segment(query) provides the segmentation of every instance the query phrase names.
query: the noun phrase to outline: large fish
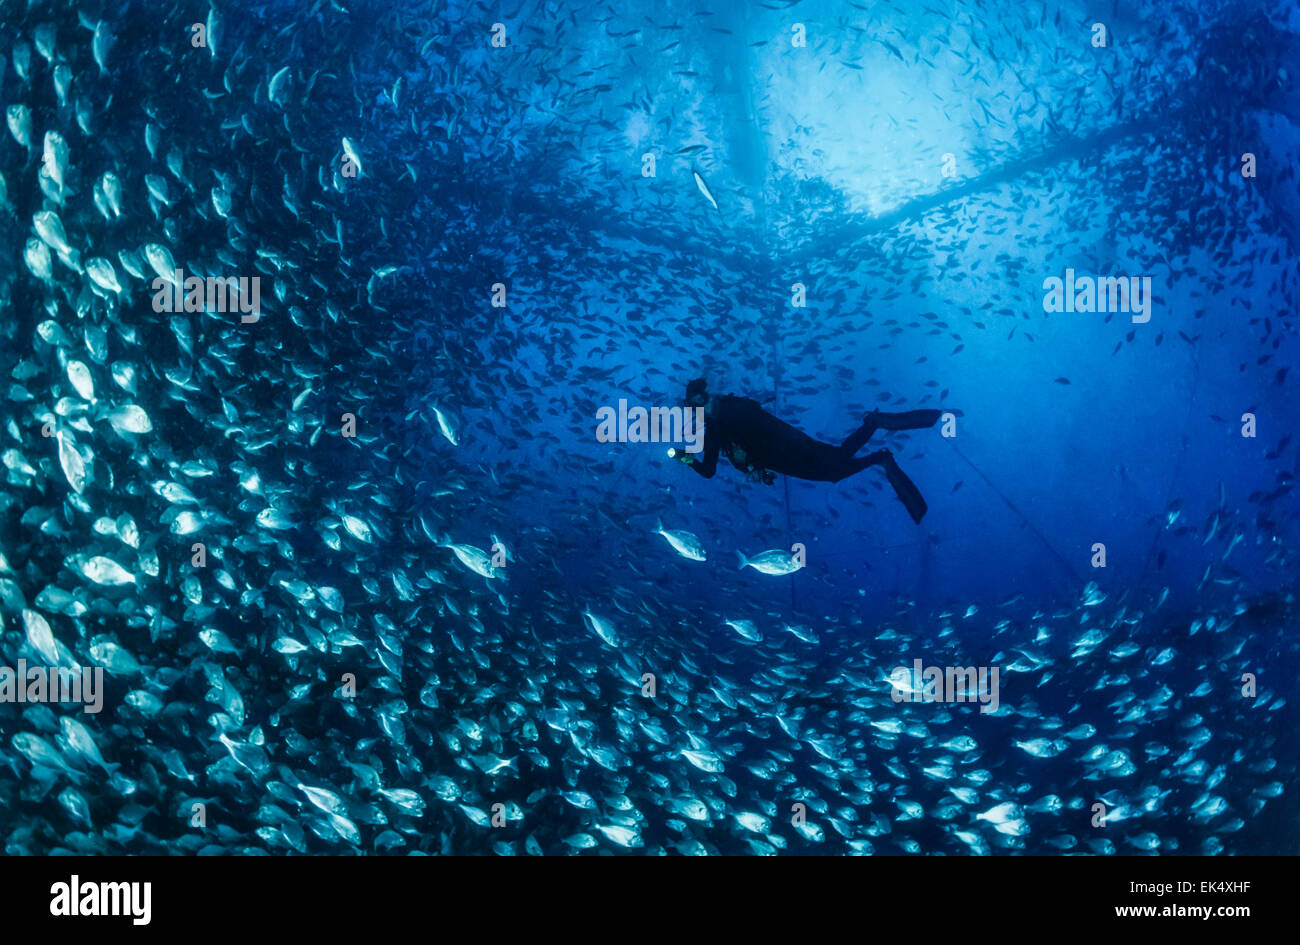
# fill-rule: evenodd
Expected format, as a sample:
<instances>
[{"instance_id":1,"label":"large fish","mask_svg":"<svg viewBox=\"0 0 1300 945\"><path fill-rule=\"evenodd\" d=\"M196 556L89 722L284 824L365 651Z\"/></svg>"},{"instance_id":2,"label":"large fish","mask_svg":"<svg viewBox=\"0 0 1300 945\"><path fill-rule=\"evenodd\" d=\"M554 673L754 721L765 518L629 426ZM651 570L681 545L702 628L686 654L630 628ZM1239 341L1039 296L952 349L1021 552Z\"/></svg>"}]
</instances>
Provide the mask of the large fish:
<instances>
[{"instance_id":1,"label":"large fish","mask_svg":"<svg viewBox=\"0 0 1300 945\"><path fill-rule=\"evenodd\" d=\"M693 533L682 530L667 530L663 527L662 520L656 523L655 533L661 535L680 556L697 561L703 561L707 559L707 554L700 541Z\"/></svg>"}]
</instances>

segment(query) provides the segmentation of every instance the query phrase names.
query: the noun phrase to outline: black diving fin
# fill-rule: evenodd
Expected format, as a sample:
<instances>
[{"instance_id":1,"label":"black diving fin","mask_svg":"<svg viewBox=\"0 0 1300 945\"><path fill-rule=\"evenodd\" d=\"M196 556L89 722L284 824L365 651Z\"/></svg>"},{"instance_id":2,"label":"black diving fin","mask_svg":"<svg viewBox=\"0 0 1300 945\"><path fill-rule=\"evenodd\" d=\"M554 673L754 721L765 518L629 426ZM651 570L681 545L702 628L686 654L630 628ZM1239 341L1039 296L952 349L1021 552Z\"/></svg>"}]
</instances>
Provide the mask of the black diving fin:
<instances>
[{"instance_id":1,"label":"black diving fin","mask_svg":"<svg viewBox=\"0 0 1300 945\"><path fill-rule=\"evenodd\" d=\"M928 508L919 490L909 477L900 468L891 454L882 463L888 481L916 524L920 523Z\"/></svg>"},{"instance_id":2,"label":"black diving fin","mask_svg":"<svg viewBox=\"0 0 1300 945\"><path fill-rule=\"evenodd\" d=\"M865 417L866 422L874 424L877 429L893 431L920 429L932 427L942 417L942 411L935 409L922 409L897 413L873 412Z\"/></svg>"}]
</instances>

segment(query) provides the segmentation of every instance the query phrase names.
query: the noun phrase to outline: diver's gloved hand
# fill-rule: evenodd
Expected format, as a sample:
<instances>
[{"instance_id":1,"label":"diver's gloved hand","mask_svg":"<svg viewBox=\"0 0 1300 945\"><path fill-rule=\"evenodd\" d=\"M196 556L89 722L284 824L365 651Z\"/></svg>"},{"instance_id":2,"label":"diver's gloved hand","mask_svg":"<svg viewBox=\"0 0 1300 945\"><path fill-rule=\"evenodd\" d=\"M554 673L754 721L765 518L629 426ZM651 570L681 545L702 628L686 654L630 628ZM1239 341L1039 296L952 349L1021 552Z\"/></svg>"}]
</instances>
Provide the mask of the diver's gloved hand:
<instances>
[{"instance_id":1,"label":"diver's gloved hand","mask_svg":"<svg viewBox=\"0 0 1300 945\"><path fill-rule=\"evenodd\" d=\"M684 451L673 448L669 448L668 452L668 456L688 466L695 464L696 460L691 454Z\"/></svg>"}]
</instances>

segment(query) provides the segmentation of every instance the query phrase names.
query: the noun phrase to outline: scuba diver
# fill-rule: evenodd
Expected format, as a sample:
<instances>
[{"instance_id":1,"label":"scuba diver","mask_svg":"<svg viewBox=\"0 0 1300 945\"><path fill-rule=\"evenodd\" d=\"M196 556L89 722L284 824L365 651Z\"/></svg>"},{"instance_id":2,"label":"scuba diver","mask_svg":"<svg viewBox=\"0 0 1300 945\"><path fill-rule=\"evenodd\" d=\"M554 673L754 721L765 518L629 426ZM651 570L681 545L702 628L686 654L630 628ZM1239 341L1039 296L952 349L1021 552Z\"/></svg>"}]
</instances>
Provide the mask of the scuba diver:
<instances>
[{"instance_id":1,"label":"scuba diver","mask_svg":"<svg viewBox=\"0 0 1300 945\"><path fill-rule=\"evenodd\" d=\"M916 486L899 468L890 450L879 450L860 458L854 455L877 430L908 430L932 427L942 415L936 408L889 414L873 411L865 416L863 425L838 446L820 442L768 413L753 399L729 395L709 396L705 379L699 378L686 385L687 405L703 408L705 418L703 458L698 460L689 453L673 450L670 454L706 478L713 478L720 452L752 480L773 484L775 473L807 480L837 482L873 465L882 466L888 481L914 521L919 524L928 507Z\"/></svg>"}]
</instances>

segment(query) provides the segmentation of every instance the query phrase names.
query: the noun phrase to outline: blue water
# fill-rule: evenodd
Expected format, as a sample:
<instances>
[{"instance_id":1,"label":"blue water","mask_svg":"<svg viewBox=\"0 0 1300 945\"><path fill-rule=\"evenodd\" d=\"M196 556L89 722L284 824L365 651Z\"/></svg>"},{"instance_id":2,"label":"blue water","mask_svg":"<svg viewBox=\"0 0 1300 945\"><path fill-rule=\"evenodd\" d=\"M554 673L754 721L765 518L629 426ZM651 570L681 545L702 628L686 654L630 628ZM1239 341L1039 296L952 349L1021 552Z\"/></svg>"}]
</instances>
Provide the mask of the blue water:
<instances>
[{"instance_id":1,"label":"blue water","mask_svg":"<svg viewBox=\"0 0 1300 945\"><path fill-rule=\"evenodd\" d=\"M106 668L104 709L0 704L0 777L15 802L0 819L8 852L944 854L1245 854L1295 851L1295 727L1296 395L1300 12L1256 3L1139 6L803 3L749 4L220 4L216 13L36 3L8 16L0 49L10 129L3 150L6 323L0 329L6 486L0 497L2 665L46 664L45 623L60 665ZM669 459L666 444L599 440L601 407L681 405L686 382L700 376L828 443L840 443L869 411L942 410L938 427L875 436L923 492L929 511L914 524L877 468L839 482L751 482L724 459L708 480ZM189 274L261 277L261 317L153 311L154 246ZM891 673L914 663L1000 670L999 707L896 702ZM1067 274L1149 279L1149 312L1047 311L1045 281ZM807 563L790 575L739 569L737 557L800 546ZM708 557L691 561L656 530L691 533ZM73 257L64 261L40 214L57 214ZM147 411L149 430L121 432L128 403ZM107 260L121 291L90 275L90 260ZM105 171L121 179L121 210L105 198ZM81 722L105 764L72 735L67 718Z\"/></svg>"}]
</instances>

